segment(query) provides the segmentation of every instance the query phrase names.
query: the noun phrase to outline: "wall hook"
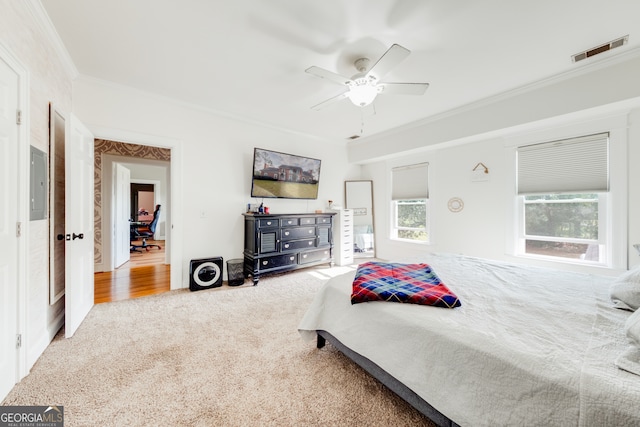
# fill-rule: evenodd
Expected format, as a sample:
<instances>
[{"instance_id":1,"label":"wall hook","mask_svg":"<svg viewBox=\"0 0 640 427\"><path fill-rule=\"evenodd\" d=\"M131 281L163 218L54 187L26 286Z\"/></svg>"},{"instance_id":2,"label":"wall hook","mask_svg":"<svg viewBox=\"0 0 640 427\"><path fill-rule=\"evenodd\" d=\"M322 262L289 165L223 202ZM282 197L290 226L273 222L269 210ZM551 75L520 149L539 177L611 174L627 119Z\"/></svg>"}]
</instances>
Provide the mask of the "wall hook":
<instances>
[{"instance_id":1,"label":"wall hook","mask_svg":"<svg viewBox=\"0 0 640 427\"><path fill-rule=\"evenodd\" d=\"M480 166L483 168L484 168L484 173L487 174L489 173L489 169L481 162L480 162L476 164L476 165L473 169L474 173Z\"/></svg>"}]
</instances>

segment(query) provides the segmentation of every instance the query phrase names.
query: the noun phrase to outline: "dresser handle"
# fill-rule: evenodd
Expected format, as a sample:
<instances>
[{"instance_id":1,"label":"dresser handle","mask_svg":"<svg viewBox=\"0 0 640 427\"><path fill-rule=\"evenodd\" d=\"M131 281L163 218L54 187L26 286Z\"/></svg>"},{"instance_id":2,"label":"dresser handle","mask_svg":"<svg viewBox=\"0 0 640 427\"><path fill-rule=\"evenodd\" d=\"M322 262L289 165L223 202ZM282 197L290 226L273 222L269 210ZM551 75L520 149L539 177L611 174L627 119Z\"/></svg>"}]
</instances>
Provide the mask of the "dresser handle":
<instances>
[{"instance_id":1,"label":"dresser handle","mask_svg":"<svg viewBox=\"0 0 640 427\"><path fill-rule=\"evenodd\" d=\"M289 234L289 233L287 230L284 234L286 235L284 236L288 236Z\"/></svg>"},{"instance_id":2,"label":"dresser handle","mask_svg":"<svg viewBox=\"0 0 640 427\"><path fill-rule=\"evenodd\" d=\"M315 233L314 232L314 230L308 230L309 234Z\"/></svg>"},{"instance_id":3,"label":"dresser handle","mask_svg":"<svg viewBox=\"0 0 640 427\"><path fill-rule=\"evenodd\" d=\"M304 255L301 257L306 258L309 256L307 254L302 254Z\"/></svg>"},{"instance_id":4,"label":"dresser handle","mask_svg":"<svg viewBox=\"0 0 640 427\"><path fill-rule=\"evenodd\" d=\"M267 221L267 225L271 225L273 223L271 221Z\"/></svg>"},{"instance_id":5,"label":"dresser handle","mask_svg":"<svg viewBox=\"0 0 640 427\"><path fill-rule=\"evenodd\" d=\"M289 244L288 243L284 245L286 247L284 248L289 248Z\"/></svg>"},{"instance_id":6,"label":"dresser handle","mask_svg":"<svg viewBox=\"0 0 640 427\"><path fill-rule=\"evenodd\" d=\"M314 242L310 241L309 240L308 245L312 246L310 245L313 245L313 243Z\"/></svg>"},{"instance_id":7,"label":"dresser handle","mask_svg":"<svg viewBox=\"0 0 640 427\"><path fill-rule=\"evenodd\" d=\"M262 264L264 265L268 265L268 261L263 261Z\"/></svg>"},{"instance_id":8,"label":"dresser handle","mask_svg":"<svg viewBox=\"0 0 640 427\"><path fill-rule=\"evenodd\" d=\"M290 261L292 261L296 258L293 256L292 256L290 257Z\"/></svg>"}]
</instances>

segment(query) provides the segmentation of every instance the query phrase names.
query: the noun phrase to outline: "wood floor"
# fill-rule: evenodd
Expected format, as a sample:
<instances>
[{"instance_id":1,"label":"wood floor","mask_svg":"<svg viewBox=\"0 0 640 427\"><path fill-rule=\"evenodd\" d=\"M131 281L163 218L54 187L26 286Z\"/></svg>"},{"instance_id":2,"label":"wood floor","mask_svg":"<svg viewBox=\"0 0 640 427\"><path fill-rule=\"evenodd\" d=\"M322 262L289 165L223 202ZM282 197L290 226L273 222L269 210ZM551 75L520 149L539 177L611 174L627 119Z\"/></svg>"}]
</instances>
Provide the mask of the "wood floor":
<instances>
[{"instance_id":1,"label":"wood floor","mask_svg":"<svg viewBox=\"0 0 640 427\"><path fill-rule=\"evenodd\" d=\"M140 252L131 252L129 261L114 271L97 273L94 276L94 303L117 301L162 293L170 290L170 265L165 264L165 252L164 241L152 241L148 240L146 244L157 244L162 248L150 247L148 251L144 249Z\"/></svg>"}]
</instances>

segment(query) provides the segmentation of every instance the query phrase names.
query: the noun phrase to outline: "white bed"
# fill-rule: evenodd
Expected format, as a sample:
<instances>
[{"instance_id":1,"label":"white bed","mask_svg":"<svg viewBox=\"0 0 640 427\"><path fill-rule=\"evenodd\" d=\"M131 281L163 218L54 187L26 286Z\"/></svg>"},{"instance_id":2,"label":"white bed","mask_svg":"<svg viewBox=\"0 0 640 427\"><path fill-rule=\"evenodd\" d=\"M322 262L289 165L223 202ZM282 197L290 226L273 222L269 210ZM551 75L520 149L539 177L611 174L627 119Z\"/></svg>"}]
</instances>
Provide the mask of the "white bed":
<instances>
[{"instance_id":1,"label":"white bed","mask_svg":"<svg viewBox=\"0 0 640 427\"><path fill-rule=\"evenodd\" d=\"M629 347L623 327L631 312L613 308L609 294L611 278L510 264L454 255L430 255L404 262L427 262L439 277L460 299L462 306L454 309L388 302L372 302L350 305L351 287L355 271L332 279L321 289L299 325L303 339L316 339L317 331L325 331L350 350L372 362L412 391L455 424L464 426L529 425L625 426L640 425L640 376L619 369L614 363L615 359Z\"/></svg>"}]
</instances>

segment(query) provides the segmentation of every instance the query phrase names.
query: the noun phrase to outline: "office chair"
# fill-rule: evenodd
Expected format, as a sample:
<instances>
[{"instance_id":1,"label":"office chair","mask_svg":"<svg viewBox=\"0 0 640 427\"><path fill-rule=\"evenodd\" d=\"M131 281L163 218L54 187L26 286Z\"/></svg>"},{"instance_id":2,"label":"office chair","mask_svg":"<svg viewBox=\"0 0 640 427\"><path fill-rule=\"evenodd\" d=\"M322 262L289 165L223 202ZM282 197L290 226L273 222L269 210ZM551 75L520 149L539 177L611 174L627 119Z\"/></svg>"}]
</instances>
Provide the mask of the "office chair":
<instances>
[{"instance_id":1,"label":"office chair","mask_svg":"<svg viewBox=\"0 0 640 427\"><path fill-rule=\"evenodd\" d=\"M131 251L141 251L141 249L145 249L149 252L149 248L156 247L161 250L161 247L156 244L147 244L147 238L153 238L155 233L160 214L160 209L161 205L157 205L153 215L153 219L146 230L144 229L140 229L136 230L136 238L142 238L142 245L135 245L131 242Z\"/></svg>"}]
</instances>

